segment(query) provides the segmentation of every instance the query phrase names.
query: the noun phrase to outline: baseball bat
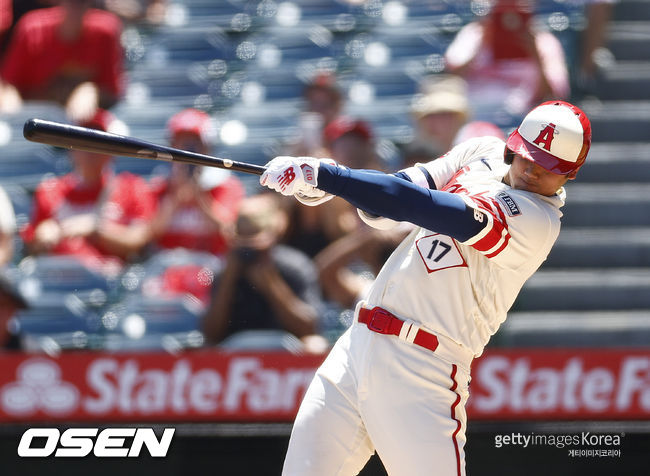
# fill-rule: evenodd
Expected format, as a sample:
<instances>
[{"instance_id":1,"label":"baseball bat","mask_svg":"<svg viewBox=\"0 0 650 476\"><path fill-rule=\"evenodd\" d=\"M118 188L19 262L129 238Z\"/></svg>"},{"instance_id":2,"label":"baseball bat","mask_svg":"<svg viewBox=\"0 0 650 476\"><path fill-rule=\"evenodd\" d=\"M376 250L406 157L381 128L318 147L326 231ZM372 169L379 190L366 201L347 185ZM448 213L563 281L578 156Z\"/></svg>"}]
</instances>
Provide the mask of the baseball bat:
<instances>
[{"instance_id":1,"label":"baseball bat","mask_svg":"<svg viewBox=\"0 0 650 476\"><path fill-rule=\"evenodd\" d=\"M136 138L73 125L33 118L26 121L23 128L23 135L27 140L51 145L64 148L103 154L127 156L137 158L188 163L198 165L228 169L257 175L261 175L266 169L262 166L220 158L156 144Z\"/></svg>"}]
</instances>

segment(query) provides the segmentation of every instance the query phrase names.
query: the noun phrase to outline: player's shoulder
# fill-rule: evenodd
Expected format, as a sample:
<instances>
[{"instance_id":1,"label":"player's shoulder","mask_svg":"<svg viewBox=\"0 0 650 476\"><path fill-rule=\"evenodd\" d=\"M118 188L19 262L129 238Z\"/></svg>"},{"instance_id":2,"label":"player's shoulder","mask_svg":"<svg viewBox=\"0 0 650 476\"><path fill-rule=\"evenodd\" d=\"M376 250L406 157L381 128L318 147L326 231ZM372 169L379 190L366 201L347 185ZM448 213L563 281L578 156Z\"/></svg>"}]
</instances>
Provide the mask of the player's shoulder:
<instances>
[{"instance_id":1,"label":"player's shoulder","mask_svg":"<svg viewBox=\"0 0 650 476\"><path fill-rule=\"evenodd\" d=\"M559 235L561 226L561 213L558 208L541 196L533 193L512 189L504 189L499 191L494 196L494 200L501 211L495 217L505 228L509 237L508 244L504 248L507 252L500 254L497 262L503 266L518 268L523 267L528 269L531 265L535 270L539 265L538 258L544 258L548 253Z\"/></svg>"},{"instance_id":2,"label":"player's shoulder","mask_svg":"<svg viewBox=\"0 0 650 476\"><path fill-rule=\"evenodd\" d=\"M466 164L476 161L483 160L503 160L503 155L505 148L505 142L499 138L491 136L484 136L471 138L455 146L448 154L463 157Z\"/></svg>"},{"instance_id":3,"label":"player's shoulder","mask_svg":"<svg viewBox=\"0 0 650 476\"><path fill-rule=\"evenodd\" d=\"M506 144L502 139L492 136L482 136L468 139L463 143L466 149L474 152L474 154L494 155L496 154L502 159Z\"/></svg>"},{"instance_id":4,"label":"player's shoulder","mask_svg":"<svg viewBox=\"0 0 650 476\"><path fill-rule=\"evenodd\" d=\"M526 191L508 188L497 192L494 197L500 207L508 217L525 221L532 220L544 222L550 226L559 228L562 214L559 208L563 205L563 201L560 195L549 197Z\"/></svg>"},{"instance_id":5,"label":"player's shoulder","mask_svg":"<svg viewBox=\"0 0 650 476\"><path fill-rule=\"evenodd\" d=\"M485 172L494 175L505 174L503 160L505 147L505 143L500 139L495 137L488 136L472 138L459 144L449 152L449 159L460 167L462 167L468 172Z\"/></svg>"}]
</instances>

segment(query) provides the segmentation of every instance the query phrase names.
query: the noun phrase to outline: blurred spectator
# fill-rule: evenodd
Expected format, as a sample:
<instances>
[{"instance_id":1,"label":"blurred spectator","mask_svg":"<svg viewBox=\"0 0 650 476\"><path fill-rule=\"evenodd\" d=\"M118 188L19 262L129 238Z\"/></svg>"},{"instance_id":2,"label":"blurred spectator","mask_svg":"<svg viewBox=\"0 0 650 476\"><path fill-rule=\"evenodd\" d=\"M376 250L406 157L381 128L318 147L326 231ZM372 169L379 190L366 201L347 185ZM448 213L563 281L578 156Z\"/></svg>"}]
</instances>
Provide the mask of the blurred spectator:
<instances>
[{"instance_id":1,"label":"blurred spectator","mask_svg":"<svg viewBox=\"0 0 650 476\"><path fill-rule=\"evenodd\" d=\"M318 73L303 90L304 107L299 119L300 135L297 142L290 147L290 155L322 157L324 153L322 140L324 128L342 113L344 105L344 97L337 84L335 76L331 73Z\"/></svg>"},{"instance_id":2,"label":"blurred spectator","mask_svg":"<svg viewBox=\"0 0 650 476\"><path fill-rule=\"evenodd\" d=\"M168 4L167 0L103 0L103 4L105 9L115 14L127 23L144 22L154 25L160 25L165 19L166 9Z\"/></svg>"},{"instance_id":3,"label":"blurred spectator","mask_svg":"<svg viewBox=\"0 0 650 476\"><path fill-rule=\"evenodd\" d=\"M577 74L577 82L579 87L583 89L589 89L595 77L598 67L598 55L603 51L607 27L612 13L613 5L619 0L584 0L585 6L586 26L582 34L580 45L579 68Z\"/></svg>"},{"instance_id":4,"label":"blurred spectator","mask_svg":"<svg viewBox=\"0 0 650 476\"><path fill-rule=\"evenodd\" d=\"M381 168L375 151L372 131L370 126L367 122L345 116L341 116L334 119L328 123L323 132L324 144L328 152L328 156L339 163L352 168Z\"/></svg>"},{"instance_id":5,"label":"blurred spectator","mask_svg":"<svg viewBox=\"0 0 650 476\"><path fill-rule=\"evenodd\" d=\"M7 46L8 41L18 20L26 13L36 9L50 7L58 3L61 0L0 0L0 58L1 58ZM2 38L3 25L7 25L5 32L4 38Z\"/></svg>"},{"instance_id":6,"label":"blurred spectator","mask_svg":"<svg viewBox=\"0 0 650 476\"><path fill-rule=\"evenodd\" d=\"M4 50L4 46L7 35L12 25L13 19L13 15L12 0L0 0L0 58L2 57L2 53Z\"/></svg>"},{"instance_id":7,"label":"blurred spectator","mask_svg":"<svg viewBox=\"0 0 650 476\"><path fill-rule=\"evenodd\" d=\"M472 22L464 26L447 49L445 56L448 71L461 75L468 81L468 96L477 118L491 120L495 111L503 111L512 116L520 116L542 100L567 98L569 91L569 77L563 49L558 39L549 32L538 29L532 20L534 4L533 0L497 0L489 14L480 21Z\"/></svg>"},{"instance_id":8,"label":"blurred spectator","mask_svg":"<svg viewBox=\"0 0 650 476\"><path fill-rule=\"evenodd\" d=\"M433 157L440 156L447 152L452 146L454 138L470 116L470 110L467 95L467 84L461 77L453 75L439 75L428 78L420 87L421 93L415 96L410 109L416 127L414 142L429 144L438 151Z\"/></svg>"},{"instance_id":9,"label":"blurred spectator","mask_svg":"<svg viewBox=\"0 0 650 476\"><path fill-rule=\"evenodd\" d=\"M401 156L401 167L406 168L414 165L417 163L426 163L440 156L439 149L440 148L434 147L431 143L415 140L401 146L400 150Z\"/></svg>"},{"instance_id":10,"label":"blurred spectator","mask_svg":"<svg viewBox=\"0 0 650 476\"><path fill-rule=\"evenodd\" d=\"M74 170L65 176L47 179L37 187L34 196L34 206L32 220L21 233L29 251L34 254L49 253L76 256L88 265L110 275L118 274L125 261L134 257L147 242L149 221L154 211L153 196L147 184L142 178L126 172L115 174L111 169L112 156L79 151L71 151ZM101 110L90 121L82 122L83 126L110 132L124 133L125 126L107 111Z\"/></svg>"},{"instance_id":11,"label":"blurred spectator","mask_svg":"<svg viewBox=\"0 0 650 476\"><path fill-rule=\"evenodd\" d=\"M59 3L62 0L13 0L14 25L24 14L30 11L38 9L43 8L51 7Z\"/></svg>"},{"instance_id":12,"label":"blurred spectator","mask_svg":"<svg viewBox=\"0 0 650 476\"><path fill-rule=\"evenodd\" d=\"M412 225L404 223L391 230L378 230L368 227L363 227L337 240L324 249L315 259L319 272L319 279L326 298L330 299L346 309L352 309L359 299L363 299L366 291L387 259L397 246L412 229Z\"/></svg>"},{"instance_id":13,"label":"blurred spectator","mask_svg":"<svg viewBox=\"0 0 650 476\"><path fill-rule=\"evenodd\" d=\"M322 304L315 266L309 258L298 250L279 244L278 240L286 226L287 217L274 195L260 194L245 199L242 204L236 226L236 236L233 247L227 255L225 267L215 283L215 293L204 319L203 329L207 342L217 343L227 336L240 331L254 329L283 329L300 338L306 345L306 351L321 352L327 348L327 341L318 335L319 314L322 310Z\"/></svg>"},{"instance_id":14,"label":"blurred spectator","mask_svg":"<svg viewBox=\"0 0 650 476\"><path fill-rule=\"evenodd\" d=\"M7 350L19 350L21 347L18 337L12 330L11 320L18 309L23 309L27 307L26 301L5 273L0 271L0 349Z\"/></svg>"},{"instance_id":15,"label":"blurred spectator","mask_svg":"<svg viewBox=\"0 0 650 476\"><path fill-rule=\"evenodd\" d=\"M13 206L4 189L0 186L0 269L12 261L14 252L14 238L16 231L16 220Z\"/></svg>"},{"instance_id":16,"label":"blurred spectator","mask_svg":"<svg viewBox=\"0 0 650 476\"><path fill-rule=\"evenodd\" d=\"M239 179L226 170L175 163L172 166L170 177L153 181L152 186L158 205L157 213L151 223L150 238L157 249L169 249L179 247L221 255L227 251L229 238L232 234L240 203L244 196L244 189ZM210 115L194 109L186 109L173 116L168 124L171 146L177 148L208 155L211 151L213 138Z\"/></svg>"},{"instance_id":17,"label":"blurred spectator","mask_svg":"<svg viewBox=\"0 0 650 476\"><path fill-rule=\"evenodd\" d=\"M123 52L120 41L121 22L114 14L100 10L90 8L91 0L62 0L59 6L31 11L22 17L13 31L0 73L0 111L15 111L20 109L23 100L37 100L52 101L62 105L71 119L77 121L90 119L98 107L108 108L114 105L122 94L124 86L123 67Z\"/></svg>"},{"instance_id":18,"label":"blurred spectator","mask_svg":"<svg viewBox=\"0 0 650 476\"><path fill-rule=\"evenodd\" d=\"M491 136L499 138L505 142L506 138L504 132L499 127L492 123L487 121L473 121L464 125L458 132L453 141L452 146L459 144L467 140L477 137Z\"/></svg>"},{"instance_id":19,"label":"blurred spectator","mask_svg":"<svg viewBox=\"0 0 650 476\"><path fill-rule=\"evenodd\" d=\"M356 210L349 203L335 196L332 200L317 207L311 207L305 206L294 200L288 201L290 220L283 242L301 250L312 258L332 242L353 231L358 227L359 222ZM342 116L333 120L325 127L323 134L325 147L323 154L344 165L355 168L381 169L375 152L373 137L370 125L363 121Z\"/></svg>"}]
</instances>

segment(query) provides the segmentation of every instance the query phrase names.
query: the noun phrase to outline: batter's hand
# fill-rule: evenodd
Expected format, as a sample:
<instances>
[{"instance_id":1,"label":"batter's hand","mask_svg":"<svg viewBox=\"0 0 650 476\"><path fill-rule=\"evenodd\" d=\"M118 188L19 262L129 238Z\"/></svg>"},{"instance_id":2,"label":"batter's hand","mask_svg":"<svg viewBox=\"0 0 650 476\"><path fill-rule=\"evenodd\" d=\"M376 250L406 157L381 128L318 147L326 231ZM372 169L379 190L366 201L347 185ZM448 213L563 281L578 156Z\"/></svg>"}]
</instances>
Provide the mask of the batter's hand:
<instances>
[{"instance_id":1,"label":"batter's hand","mask_svg":"<svg viewBox=\"0 0 650 476\"><path fill-rule=\"evenodd\" d=\"M260 178L260 184L287 196L295 195L298 200L309 205L317 205L331 198L327 193L317 188L318 182L318 171L321 163L329 163L335 165L336 163L330 159L319 159L308 157L298 157L280 156L273 159L266 165L267 169Z\"/></svg>"}]
</instances>

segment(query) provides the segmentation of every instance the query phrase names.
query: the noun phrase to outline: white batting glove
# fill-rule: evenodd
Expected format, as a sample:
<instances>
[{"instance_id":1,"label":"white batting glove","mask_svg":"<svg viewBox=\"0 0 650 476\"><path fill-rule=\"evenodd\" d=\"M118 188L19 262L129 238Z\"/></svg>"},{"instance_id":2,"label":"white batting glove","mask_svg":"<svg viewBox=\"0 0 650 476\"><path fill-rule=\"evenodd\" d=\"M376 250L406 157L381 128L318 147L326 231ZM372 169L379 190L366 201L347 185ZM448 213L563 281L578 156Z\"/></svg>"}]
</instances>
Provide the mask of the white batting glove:
<instances>
[{"instance_id":1,"label":"white batting glove","mask_svg":"<svg viewBox=\"0 0 650 476\"><path fill-rule=\"evenodd\" d=\"M319 167L321 163L337 164L330 159L318 159L310 157L298 157L280 156L273 159L266 165L267 169L260 178L260 184L287 196L294 195L302 203L314 206L329 200L332 196L317 188Z\"/></svg>"}]
</instances>

